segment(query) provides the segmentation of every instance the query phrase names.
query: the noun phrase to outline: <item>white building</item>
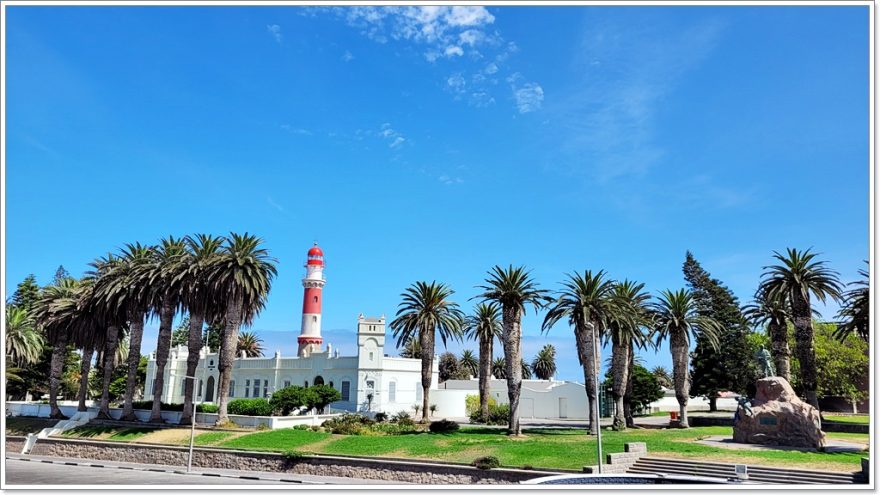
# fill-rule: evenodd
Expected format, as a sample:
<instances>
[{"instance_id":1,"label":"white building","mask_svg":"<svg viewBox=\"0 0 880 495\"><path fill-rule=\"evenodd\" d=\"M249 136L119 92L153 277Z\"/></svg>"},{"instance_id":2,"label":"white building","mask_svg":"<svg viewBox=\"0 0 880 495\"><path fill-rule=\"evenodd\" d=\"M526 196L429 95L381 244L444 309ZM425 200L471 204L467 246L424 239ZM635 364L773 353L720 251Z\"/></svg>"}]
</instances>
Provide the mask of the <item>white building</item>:
<instances>
[{"instance_id":1,"label":"white building","mask_svg":"<svg viewBox=\"0 0 880 495\"><path fill-rule=\"evenodd\" d=\"M413 405L422 403L421 360L387 356L385 352L386 323L384 316L372 318L359 315L357 323L357 356L340 356L338 350L334 353L330 344L322 350L321 323L322 290L325 282L323 275L323 252L316 244L308 251L307 274L303 280L304 294L302 326L298 341L298 357L282 357L279 351L272 357L249 358L242 356L234 361L229 393L230 399L261 397L268 398L275 390L294 385L306 386L326 383L340 391L342 399L330 406L334 409L395 413L399 411L411 411ZM171 350L165 373L165 383L160 400L166 403L183 403L188 350L185 346L180 346ZM217 350L202 349L197 372L196 402L217 403L219 377ZM147 368L146 400L153 399L152 385L156 367L155 353L151 353ZM438 360L434 360L432 390L437 388Z\"/></svg>"},{"instance_id":2,"label":"white building","mask_svg":"<svg viewBox=\"0 0 880 495\"><path fill-rule=\"evenodd\" d=\"M587 398L583 384L567 381L543 380L522 380L519 415L522 418L549 419L588 419ZM466 417L465 402L466 395L479 395L479 382L476 378L469 380L448 380L442 383L439 390L431 391L430 401L438 406L436 415L444 417ZM509 402L507 391L507 380L493 379L490 382L490 396L499 404L505 404Z\"/></svg>"}]
</instances>

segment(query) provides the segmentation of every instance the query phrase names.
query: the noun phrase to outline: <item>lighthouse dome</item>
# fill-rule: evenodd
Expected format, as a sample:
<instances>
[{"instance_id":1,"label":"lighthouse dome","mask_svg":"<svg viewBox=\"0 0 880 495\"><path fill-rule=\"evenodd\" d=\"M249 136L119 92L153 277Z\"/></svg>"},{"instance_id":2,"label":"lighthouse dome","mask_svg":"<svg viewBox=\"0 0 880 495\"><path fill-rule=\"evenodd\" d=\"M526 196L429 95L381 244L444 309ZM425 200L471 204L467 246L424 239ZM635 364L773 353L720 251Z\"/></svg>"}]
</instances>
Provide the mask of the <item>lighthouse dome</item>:
<instances>
[{"instance_id":1,"label":"lighthouse dome","mask_svg":"<svg viewBox=\"0 0 880 495\"><path fill-rule=\"evenodd\" d=\"M323 257L323 252L320 247L319 248L316 242L313 247L307 253L308 257Z\"/></svg>"}]
</instances>

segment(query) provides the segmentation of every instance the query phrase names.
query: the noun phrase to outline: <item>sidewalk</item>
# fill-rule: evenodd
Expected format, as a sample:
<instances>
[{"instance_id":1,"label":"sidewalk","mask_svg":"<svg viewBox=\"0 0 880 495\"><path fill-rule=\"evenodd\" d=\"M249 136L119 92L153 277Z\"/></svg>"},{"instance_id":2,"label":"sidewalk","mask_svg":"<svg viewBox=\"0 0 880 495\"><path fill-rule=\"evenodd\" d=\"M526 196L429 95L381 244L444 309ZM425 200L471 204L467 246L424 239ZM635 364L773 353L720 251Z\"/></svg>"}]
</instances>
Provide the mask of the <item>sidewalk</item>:
<instances>
[{"instance_id":1,"label":"sidewalk","mask_svg":"<svg viewBox=\"0 0 880 495\"><path fill-rule=\"evenodd\" d=\"M61 464L73 466L83 466L114 469L168 473L191 476L202 476L232 478L251 480L270 481L281 483L315 485L324 485L403 484L407 483L378 480L374 480L327 476L300 475L302 474L252 471L241 471L225 469L213 469L195 468L190 472L186 473L186 466L126 463L98 460L14 454L7 453L6 458L10 459L55 464Z\"/></svg>"}]
</instances>

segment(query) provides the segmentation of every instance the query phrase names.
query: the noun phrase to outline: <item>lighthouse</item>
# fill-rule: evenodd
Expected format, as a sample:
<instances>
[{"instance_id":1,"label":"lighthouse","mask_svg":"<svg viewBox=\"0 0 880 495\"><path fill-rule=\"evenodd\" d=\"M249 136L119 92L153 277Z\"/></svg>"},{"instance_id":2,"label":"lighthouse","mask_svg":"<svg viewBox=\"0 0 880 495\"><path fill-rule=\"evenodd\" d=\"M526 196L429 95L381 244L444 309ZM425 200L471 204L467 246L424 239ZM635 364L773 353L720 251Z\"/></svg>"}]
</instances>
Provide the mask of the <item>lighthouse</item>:
<instances>
[{"instance_id":1,"label":"lighthouse","mask_svg":"<svg viewBox=\"0 0 880 495\"><path fill-rule=\"evenodd\" d=\"M314 352L320 352L322 343L321 330L321 318L322 290L325 283L323 272L324 267L323 252L316 242L307 254L306 269L306 275L302 282L304 293L301 332L298 338L298 357L308 357Z\"/></svg>"}]
</instances>

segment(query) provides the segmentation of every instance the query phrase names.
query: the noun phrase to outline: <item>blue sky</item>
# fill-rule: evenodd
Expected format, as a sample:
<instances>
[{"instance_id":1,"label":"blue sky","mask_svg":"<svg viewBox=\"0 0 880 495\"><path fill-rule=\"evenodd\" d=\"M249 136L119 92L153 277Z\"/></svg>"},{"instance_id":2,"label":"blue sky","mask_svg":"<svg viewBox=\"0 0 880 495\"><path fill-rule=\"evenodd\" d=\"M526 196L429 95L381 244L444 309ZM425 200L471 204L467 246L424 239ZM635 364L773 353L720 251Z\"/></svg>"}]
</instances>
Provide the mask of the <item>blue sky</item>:
<instances>
[{"instance_id":1,"label":"blue sky","mask_svg":"<svg viewBox=\"0 0 880 495\"><path fill-rule=\"evenodd\" d=\"M418 279L446 281L467 310L487 270L495 264L526 264L543 287L556 290L565 273L592 269L645 282L651 292L683 286L681 267L687 248L743 301L749 299L773 250L814 247L846 281L854 280L868 255L868 7L469 7L465 8L141 7L7 7L6 292L31 272L47 284L59 263L78 276L92 259L131 241L153 242L168 234L247 231L261 235L280 265L266 309L253 324L269 350L295 354L300 314L304 253L316 239L326 252L324 339L352 354L357 314L394 314L401 290ZM544 336L538 331L543 313L525 317L524 354L529 358L548 341L558 347L560 378L581 380L571 330L561 323ZM667 348L642 354L647 365L670 365ZM155 322L145 333L143 352L155 348Z\"/></svg>"}]
</instances>

